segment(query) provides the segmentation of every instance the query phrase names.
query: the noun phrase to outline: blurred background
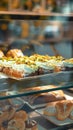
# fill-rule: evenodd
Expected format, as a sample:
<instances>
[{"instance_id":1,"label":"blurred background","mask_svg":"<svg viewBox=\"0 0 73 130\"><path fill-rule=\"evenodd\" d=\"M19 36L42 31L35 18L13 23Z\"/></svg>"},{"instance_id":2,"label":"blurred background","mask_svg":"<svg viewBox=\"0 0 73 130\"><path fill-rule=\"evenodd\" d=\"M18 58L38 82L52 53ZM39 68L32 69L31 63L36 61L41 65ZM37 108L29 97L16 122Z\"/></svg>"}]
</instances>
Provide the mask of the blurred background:
<instances>
[{"instance_id":1,"label":"blurred background","mask_svg":"<svg viewBox=\"0 0 73 130\"><path fill-rule=\"evenodd\" d=\"M73 22L72 20L70 21L69 17L63 17L54 16L53 18L47 17L47 20L13 20L9 19L5 20L0 19L0 49L4 51L6 53L9 49L18 48L22 50L25 55L30 55L35 53L53 55L61 55L65 57L65 58L69 58L73 56ZM14 11L14 13L17 11L24 12L22 11L30 12L28 11L37 12L42 12L48 13L46 12L54 13L52 12L58 13L62 13L66 14L69 13L73 13L73 4L72 0L0 0L0 11Z\"/></svg>"}]
</instances>

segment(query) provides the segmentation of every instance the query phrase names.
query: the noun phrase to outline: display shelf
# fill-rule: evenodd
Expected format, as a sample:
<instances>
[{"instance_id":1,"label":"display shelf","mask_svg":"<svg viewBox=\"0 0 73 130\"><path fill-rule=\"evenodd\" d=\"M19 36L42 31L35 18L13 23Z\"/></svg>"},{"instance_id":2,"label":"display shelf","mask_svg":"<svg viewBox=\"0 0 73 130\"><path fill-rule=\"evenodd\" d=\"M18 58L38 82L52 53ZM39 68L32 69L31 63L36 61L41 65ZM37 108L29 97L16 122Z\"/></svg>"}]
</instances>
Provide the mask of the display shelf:
<instances>
[{"instance_id":1,"label":"display shelf","mask_svg":"<svg viewBox=\"0 0 73 130\"><path fill-rule=\"evenodd\" d=\"M0 11L0 15L20 15L24 16L22 15L28 16L26 15L33 16L60 16L69 17L73 17L73 13L59 13L47 12L48 11L43 12L39 13L41 12L36 12L22 11Z\"/></svg>"},{"instance_id":2,"label":"display shelf","mask_svg":"<svg viewBox=\"0 0 73 130\"><path fill-rule=\"evenodd\" d=\"M73 122L72 124L64 125L59 127L55 125L48 121L46 121L46 120L43 116L39 115L36 111L36 113L34 113L35 117L32 118L37 121L39 124L43 126L44 130L49 130L47 129L52 130L67 130L71 128L73 128ZM31 113L32 114L33 116L33 113Z\"/></svg>"},{"instance_id":3,"label":"display shelf","mask_svg":"<svg viewBox=\"0 0 73 130\"><path fill-rule=\"evenodd\" d=\"M48 74L41 76L43 75L39 76L35 76L30 78L29 77L21 80L7 79L0 79L0 100L4 99L17 97L26 96L34 94L43 93L57 90L61 90L71 88L73 87L73 77L72 79L73 75L73 72L59 72L61 73L56 73ZM56 85L59 87L50 89L49 88L45 90L33 91L26 91L26 89L31 87L31 88L40 86L40 87L45 85ZM12 94L5 96L1 94L5 92L9 92Z\"/></svg>"}]
</instances>

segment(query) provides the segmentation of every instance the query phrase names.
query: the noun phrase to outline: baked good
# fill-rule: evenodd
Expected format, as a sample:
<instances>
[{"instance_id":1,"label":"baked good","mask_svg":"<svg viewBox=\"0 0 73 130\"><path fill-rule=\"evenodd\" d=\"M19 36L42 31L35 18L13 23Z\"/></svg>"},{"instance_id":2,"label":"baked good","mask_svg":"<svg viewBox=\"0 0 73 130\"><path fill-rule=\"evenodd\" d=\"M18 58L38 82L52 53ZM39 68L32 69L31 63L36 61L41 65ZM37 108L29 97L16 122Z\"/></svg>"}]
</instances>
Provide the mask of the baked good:
<instances>
[{"instance_id":1,"label":"baked good","mask_svg":"<svg viewBox=\"0 0 73 130\"><path fill-rule=\"evenodd\" d=\"M8 111L6 112L0 111L0 126L1 126L3 122L8 120L9 115Z\"/></svg>"},{"instance_id":2,"label":"baked good","mask_svg":"<svg viewBox=\"0 0 73 130\"><path fill-rule=\"evenodd\" d=\"M54 72L54 67L56 67L52 64L50 64L52 63L48 61L50 61L50 56L44 55L46 56L42 55L39 55L41 56L37 55L37 58L35 62L36 64L39 68L39 76L41 74L45 74Z\"/></svg>"},{"instance_id":3,"label":"baked good","mask_svg":"<svg viewBox=\"0 0 73 130\"><path fill-rule=\"evenodd\" d=\"M5 130L5 128L1 126L0 129L1 130Z\"/></svg>"},{"instance_id":4,"label":"baked good","mask_svg":"<svg viewBox=\"0 0 73 130\"><path fill-rule=\"evenodd\" d=\"M3 67L2 72L8 76L10 77L19 79L22 78L29 76L34 76L36 74L37 76L37 67L33 67L29 66L26 64L14 64L13 66L12 64L10 68L10 66L8 67Z\"/></svg>"},{"instance_id":5,"label":"baked good","mask_svg":"<svg viewBox=\"0 0 73 130\"><path fill-rule=\"evenodd\" d=\"M51 58L51 57L47 55L43 55L35 54L29 57L29 59L35 62L35 63L38 67L38 74L41 75L39 74L44 74L53 72L54 68L54 66L53 65L48 63L48 62Z\"/></svg>"},{"instance_id":6,"label":"baked good","mask_svg":"<svg viewBox=\"0 0 73 130\"><path fill-rule=\"evenodd\" d=\"M29 96L27 96L27 100L32 106L32 104L35 105L47 103L56 101L61 100L65 100L66 99L63 91L61 90L59 90L57 91L48 92L44 93L36 94ZM46 90L49 89L55 88L57 86L51 85L46 85L48 86L35 87L26 89L26 91L36 91L45 90L46 88Z\"/></svg>"},{"instance_id":7,"label":"baked good","mask_svg":"<svg viewBox=\"0 0 73 130\"><path fill-rule=\"evenodd\" d=\"M26 77L27 76L36 75L37 71L38 71L38 67L31 61L29 60L28 62L28 57L25 56L21 58L4 58L1 62L2 68L2 72L8 76L13 78L17 78L17 79Z\"/></svg>"},{"instance_id":8,"label":"baked good","mask_svg":"<svg viewBox=\"0 0 73 130\"><path fill-rule=\"evenodd\" d=\"M8 108L7 108L0 112L0 124L1 126L3 122L11 120L14 116L15 112L15 109L11 107L10 107Z\"/></svg>"},{"instance_id":9,"label":"baked good","mask_svg":"<svg viewBox=\"0 0 73 130\"><path fill-rule=\"evenodd\" d=\"M21 130L25 130L25 121L29 120L28 119L28 115L25 111L21 110L20 111L16 111L16 109L10 106L11 107L6 106L6 108L2 111L0 111L0 128L2 128L0 130L2 130L4 128L6 128L6 130L19 130L17 129Z\"/></svg>"},{"instance_id":10,"label":"baked good","mask_svg":"<svg viewBox=\"0 0 73 130\"><path fill-rule=\"evenodd\" d=\"M0 50L0 58L4 57L4 53Z\"/></svg>"},{"instance_id":11,"label":"baked good","mask_svg":"<svg viewBox=\"0 0 73 130\"><path fill-rule=\"evenodd\" d=\"M5 74L10 77L19 78L23 78L25 74L24 75L24 71L20 70L13 69L12 67L3 67L3 70L2 70L4 74Z\"/></svg>"},{"instance_id":12,"label":"baked good","mask_svg":"<svg viewBox=\"0 0 73 130\"><path fill-rule=\"evenodd\" d=\"M25 122L28 118L28 116L26 112L22 110L21 110L17 112L16 112L14 116L14 118L15 120L20 119L21 119Z\"/></svg>"},{"instance_id":13,"label":"baked good","mask_svg":"<svg viewBox=\"0 0 73 130\"><path fill-rule=\"evenodd\" d=\"M43 113L44 115L49 116L55 116L57 120L62 121L68 118L73 119L73 100L64 100L60 101L54 102L47 104L47 105L44 110Z\"/></svg>"},{"instance_id":14,"label":"baked good","mask_svg":"<svg viewBox=\"0 0 73 130\"><path fill-rule=\"evenodd\" d=\"M4 57L4 53L0 50L0 72L1 72L3 67L2 66L1 62L3 57Z\"/></svg>"},{"instance_id":15,"label":"baked good","mask_svg":"<svg viewBox=\"0 0 73 130\"><path fill-rule=\"evenodd\" d=\"M56 118L59 120L64 120L68 117L69 117L70 114L73 109L73 102L69 100L65 100L63 101L57 102L55 106L56 108Z\"/></svg>"},{"instance_id":16,"label":"baked good","mask_svg":"<svg viewBox=\"0 0 73 130\"><path fill-rule=\"evenodd\" d=\"M51 102L53 103L49 103L44 110L43 114L47 116L56 116L56 110L55 106L56 102Z\"/></svg>"},{"instance_id":17,"label":"baked good","mask_svg":"<svg viewBox=\"0 0 73 130\"><path fill-rule=\"evenodd\" d=\"M29 56L24 56L21 50L19 49L11 49L13 50L9 50L6 55L6 58L4 55L2 51L0 51L1 56L0 61L0 72L5 74L6 77L6 75L11 78L19 79L30 76L34 76L43 74L47 74L51 73L64 71L67 70L73 70L73 58L69 59L65 59L61 56L56 56L58 57L54 56L44 55L35 54L31 56L27 57Z\"/></svg>"},{"instance_id":18,"label":"baked good","mask_svg":"<svg viewBox=\"0 0 73 130\"><path fill-rule=\"evenodd\" d=\"M6 55L8 57L16 58L19 57L23 57L24 56L21 50L19 49L12 49L8 51Z\"/></svg>"},{"instance_id":19,"label":"baked good","mask_svg":"<svg viewBox=\"0 0 73 130\"><path fill-rule=\"evenodd\" d=\"M25 124L23 120L21 119L15 119L17 120L13 119L9 121L7 130L25 130Z\"/></svg>"}]
</instances>

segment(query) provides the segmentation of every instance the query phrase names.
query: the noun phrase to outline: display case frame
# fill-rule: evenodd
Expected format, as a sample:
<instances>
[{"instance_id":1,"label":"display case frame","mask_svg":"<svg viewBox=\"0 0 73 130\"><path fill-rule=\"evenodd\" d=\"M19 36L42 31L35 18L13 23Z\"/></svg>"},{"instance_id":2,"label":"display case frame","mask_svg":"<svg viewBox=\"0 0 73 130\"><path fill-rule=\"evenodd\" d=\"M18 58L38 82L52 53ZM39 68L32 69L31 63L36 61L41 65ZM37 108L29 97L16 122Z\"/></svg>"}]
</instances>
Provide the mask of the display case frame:
<instances>
[{"instance_id":1,"label":"display case frame","mask_svg":"<svg viewBox=\"0 0 73 130\"><path fill-rule=\"evenodd\" d=\"M42 76L38 77L34 77L34 80L32 76L32 78L23 79L18 81L18 80L7 78L9 79L0 79L0 92L13 91L14 90L11 90L16 88L15 93L7 96L0 96L0 100L3 100L11 98L15 98L19 97L26 96L34 94L49 92L57 90L66 90L70 88L73 88L73 83L72 79L73 75L73 72L71 72L71 81L69 82L63 82L65 84L61 84L62 82L52 82L52 80L50 79L54 79L54 81L55 81L59 80L54 78L56 74L59 78L59 75L62 73L49 74ZM16 11L18 12L10 11L0 11L0 19L2 19L7 20L8 18L13 19L38 19L38 20L40 19L44 20L42 19L47 19L47 17L55 17L53 16L64 18L64 17L68 18L67 17L71 19L72 22L73 14L73 13L69 13L65 14L61 13L55 13L51 12L49 13L45 12L41 13L33 12L34 13L30 12L22 12ZM18 95L17 86L19 89L21 84L23 85L22 88L22 90L25 84L26 87L34 87L35 84L37 86L35 87L45 85L52 84L52 83L56 85L58 85L58 87L56 88L44 90L31 92L23 92L19 94ZM60 130L65 128L69 129L67 128L73 128L73 124L71 124L71 125L54 128L54 130L57 129L55 130ZM40 79L45 80L45 82L40 82ZM66 74L70 72L65 72L64 72L63 74L65 73L66 77L68 75ZM12 89L8 88L12 86L13 87ZM31 82L32 84L29 86L29 85ZM73 40L73 38L71 39L69 40ZM46 79L50 78L49 79L49 80ZM36 82L36 84L33 83ZM8 86L5 85L7 84ZM50 80L51 82L49 82ZM3 90L4 87L4 91Z\"/></svg>"}]
</instances>

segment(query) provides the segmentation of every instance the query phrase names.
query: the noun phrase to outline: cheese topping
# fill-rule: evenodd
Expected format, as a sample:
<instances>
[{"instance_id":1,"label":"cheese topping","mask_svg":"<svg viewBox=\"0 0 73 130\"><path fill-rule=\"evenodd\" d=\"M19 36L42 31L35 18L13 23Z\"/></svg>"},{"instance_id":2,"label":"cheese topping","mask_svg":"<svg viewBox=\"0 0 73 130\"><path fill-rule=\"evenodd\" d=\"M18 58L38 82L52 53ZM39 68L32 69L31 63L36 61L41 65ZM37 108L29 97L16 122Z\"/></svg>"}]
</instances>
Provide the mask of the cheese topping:
<instances>
[{"instance_id":1,"label":"cheese topping","mask_svg":"<svg viewBox=\"0 0 73 130\"><path fill-rule=\"evenodd\" d=\"M46 63L42 62L36 62L36 65L39 67L43 67L41 68L50 70L54 69L54 66L52 64L48 63L44 62Z\"/></svg>"}]
</instances>

